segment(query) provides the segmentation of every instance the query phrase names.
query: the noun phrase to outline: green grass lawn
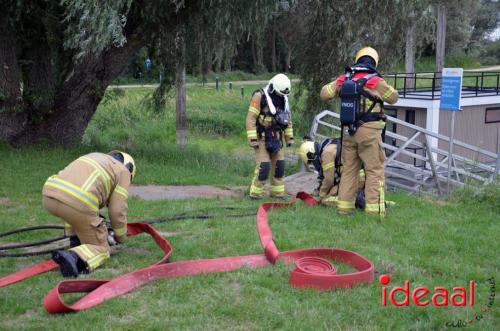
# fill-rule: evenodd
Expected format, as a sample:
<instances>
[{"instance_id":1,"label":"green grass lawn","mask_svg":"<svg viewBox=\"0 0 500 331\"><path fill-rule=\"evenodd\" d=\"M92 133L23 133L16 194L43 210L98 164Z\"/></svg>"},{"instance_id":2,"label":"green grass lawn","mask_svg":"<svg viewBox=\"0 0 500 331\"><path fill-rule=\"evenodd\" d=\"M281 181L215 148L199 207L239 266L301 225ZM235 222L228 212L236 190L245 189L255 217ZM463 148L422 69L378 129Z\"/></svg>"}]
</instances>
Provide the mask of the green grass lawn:
<instances>
[{"instance_id":1,"label":"green grass lawn","mask_svg":"<svg viewBox=\"0 0 500 331\"><path fill-rule=\"evenodd\" d=\"M381 303L381 286L377 281L352 288L320 292L313 290L292 288L287 284L291 266L281 265L157 281L124 296L113 299L92 309L75 314L51 316L42 308L42 299L61 278L58 272L50 272L4 288L0 288L0 329L64 330L71 329L163 330L167 329L204 330L278 330L425 330L446 329L445 322L474 319L488 302L489 290L487 278L499 279L500 194L497 188L491 188L480 195L464 191L447 201L434 200L410 196L404 193L388 193L388 198L398 203L383 220L360 213L350 217L339 217L334 210L319 206L311 208L300 202L291 208L272 211L269 216L277 246L282 250L312 247L332 247L354 250L375 262L376 277L385 272L393 277L390 286L403 286L404 280L411 280L412 288L443 286L451 290L454 286L466 286L471 278L477 282L474 307L384 307ZM93 150L106 151L111 148L126 148L135 155L138 166L137 183L182 184L249 184L254 162L250 150L246 145L243 122L248 101L229 94L214 95L214 90L194 89L188 92L188 116L190 120L190 145L184 150L176 149L172 105L162 114L153 113L142 101L141 90L112 96L100 107L87 132L82 147L72 148L34 147L14 148L0 146L3 174L0 178L0 232L23 226L59 222L42 208L40 191L46 178L80 155ZM259 203L246 198L224 199L200 199L154 202L133 198L129 202L129 221L145 220L187 213L193 216L202 213L220 216L207 221L189 220L162 223L155 226L162 232L173 234L168 238L174 248L173 261L262 253L253 217L233 218L224 215L256 211ZM162 255L147 235L132 237L100 270L81 278L107 279L155 263ZM45 257L0 258L0 277L45 259ZM483 313L482 320L467 326L467 330L498 330L500 315L497 301L493 308ZM12 238L12 240L34 240L50 233ZM235 207L239 210L227 211L222 207ZM346 266L338 265L341 271L347 270Z\"/></svg>"}]
</instances>

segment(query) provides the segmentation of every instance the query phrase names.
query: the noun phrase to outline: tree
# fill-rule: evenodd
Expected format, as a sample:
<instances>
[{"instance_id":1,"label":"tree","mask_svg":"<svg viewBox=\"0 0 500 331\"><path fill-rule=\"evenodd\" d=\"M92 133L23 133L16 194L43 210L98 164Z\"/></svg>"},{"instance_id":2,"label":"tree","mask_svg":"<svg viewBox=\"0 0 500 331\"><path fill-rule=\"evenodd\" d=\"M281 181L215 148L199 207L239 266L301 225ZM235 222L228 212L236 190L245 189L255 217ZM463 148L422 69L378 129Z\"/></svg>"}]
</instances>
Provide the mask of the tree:
<instances>
[{"instance_id":1,"label":"tree","mask_svg":"<svg viewBox=\"0 0 500 331\"><path fill-rule=\"evenodd\" d=\"M445 58L445 52L446 30L446 6L444 2L439 1L436 5L437 9L437 26L436 49L436 65L435 72L441 73L444 66ZM438 83L439 81L435 82Z\"/></svg>"},{"instance_id":2,"label":"tree","mask_svg":"<svg viewBox=\"0 0 500 331\"><path fill-rule=\"evenodd\" d=\"M122 71L136 51L148 42L150 34L154 29L145 18L151 15L158 9L138 1L89 2L79 1L23 1L7 0L0 5L0 35L3 39L0 45L0 64L3 69L0 79L3 83L0 88L0 140L12 143L34 143L43 141L65 144L78 142L110 82ZM155 5L161 8L165 28L169 28L175 20L176 8L172 2L164 1Z\"/></svg>"},{"instance_id":3,"label":"tree","mask_svg":"<svg viewBox=\"0 0 500 331\"><path fill-rule=\"evenodd\" d=\"M402 14L400 1L394 0L369 1L365 2L356 1L325 0L297 1L298 11L303 14L302 22L303 28L299 36L295 41L294 53L297 69L301 76L301 91L308 91L305 112L310 116L316 113L322 105L319 101L319 92L322 86L342 72L346 65L352 64L355 52L364 46L370 45L378 50L382 64L387 65L402 57L404 37L400 30L406 18Z\"/></svg>"},{"instance_id":4,"label":"tree","mask_svg":"<svg viewBox=\"0 0 500 331\"><path fill-rule=\"evenodd\" d=\"M186 38L187 56L192 56L194 50L209 51L210 56L223 49L222 55L212 60L224 63L221 59L233 57L238 42L249 26L254 26L256 21L266 17L265 12L277 4L274 0L240 1L206 0L191 1L185 0L161 0L155 1L133 0L98 1L70 0L25 1L3 0L0 4L0 141L16 144L43 142L62 144L70 144L79 142L107 87L124 69L139 49L149 46L158 54L171 55L175 53L175 37L178 31L179 17L184 17L181 24L186 24L186 36L195 36L195 38ZM174 59L163 56L158 63L165 71L163 83L156 95L164 96L175 81L176 63ZM203 47L194 47L192 42L202 31ZM200 23L190 25L191 21Z\"/></svg>"}]
</instances>

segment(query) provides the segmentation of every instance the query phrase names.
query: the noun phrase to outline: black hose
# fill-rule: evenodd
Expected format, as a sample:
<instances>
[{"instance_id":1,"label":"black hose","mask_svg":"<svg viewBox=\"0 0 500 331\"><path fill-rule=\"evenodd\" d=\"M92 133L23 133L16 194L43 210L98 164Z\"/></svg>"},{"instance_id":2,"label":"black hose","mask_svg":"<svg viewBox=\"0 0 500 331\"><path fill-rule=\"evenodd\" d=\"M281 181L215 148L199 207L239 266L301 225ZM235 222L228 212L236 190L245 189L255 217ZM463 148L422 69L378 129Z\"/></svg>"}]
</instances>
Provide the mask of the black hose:
<instances>
[{"instance_id":1,"label":"black hose","mask_svg":"<svg viewBox=\"0 0 500 331\"><path fill-rule=\"evenodd\" d=\"M28 227L24 227L12 230L6 232L0 233L0 237L2 237L14 234L23 232L30 231L45 229L64 229L64 226L62 225L46 224L48 225L41 225Z\"/></svg>"},{"instance_id":2,"label":"black hose","mask_svg":"<svg viewBox=\"0 0 500 331\"><path fill-rule=\"evenodd\" d=\"M11 244L0 246L0 251L5 250L21 248L37 246L41 246L44 245L58 241L60 241L69 238L66 236L58 236L60 237L55 237L50 239L32 242L31 243Z\"/></svg>"},{"instance_id":3,"label":"black hose","mask_svg":"<svg viewBox=\"0 0 500 331\"><path fill-rule=\"evenodd\" d=\"M7 244L0 247L0 257L24 257L48 254L56 250L69 247L69 245L65 247L60 247L53 249L29 252L11 253L4 252L4 251L37 246L43 246L55 242L64 240L68 238L67 236L59 236L50 239L21 244ZM170 221L187 220L205 220L214 219L219 217L226 218L240 218L252 216L256 216L254 212L250 213L225 215L206 215L202 214L194 215L188 215L185 213L151 220L137 221L135 222L142 222L150 224L156 224ZM1 233L0 232L0 237L8 236L14 234L30 231L49 229L64 229L64 225L54 225L50 224L48 225L43 225L20 228ZM221 207L217 209L236 210L245 210L248 208L228 207Z\"/></svg>"}]
</instances>

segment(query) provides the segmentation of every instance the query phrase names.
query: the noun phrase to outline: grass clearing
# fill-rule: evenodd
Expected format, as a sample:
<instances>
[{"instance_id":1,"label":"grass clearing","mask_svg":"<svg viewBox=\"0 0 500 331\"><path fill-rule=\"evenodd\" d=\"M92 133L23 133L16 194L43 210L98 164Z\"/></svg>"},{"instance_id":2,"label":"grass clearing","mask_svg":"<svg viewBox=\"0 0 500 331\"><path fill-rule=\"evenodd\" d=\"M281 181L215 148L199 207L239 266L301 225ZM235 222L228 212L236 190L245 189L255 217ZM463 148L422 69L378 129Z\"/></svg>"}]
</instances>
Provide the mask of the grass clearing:
<instances>
[{"instance_id":1,"label":"grass clearing","mask_svg":"<svg viewBox=\"0 0 500 331\"><path fill-rule=\"evenodd\" d=\"M42 308L42 299L61 278L58 272L52 272L0 289L0 330L37 330L44 328L55 330L88 329L162 330L167 329L196 330L251 330L274 329L297 330L427 330L446 329L445 322L473 319L489 301L488 277L500 279L498 247L500 192L492 186L481 193L459 192L451 199L444 202L397 193L388 193L388 198L398 203L383 220L360 213L350 217L340 217L334 210L319 206L311 208L302 203L286 209L275 209L269 216L277 246L282 250L312 247L333 247L353 250L374 261L377 275L388 272L392 277L390 287L403 285L405 280L411 280L412 286L443 287L466 286L471 278L476 281L476 305L472 307L399 307L381 305L381 286L376 282L351 288L324 292L291 288L288 284L290 267L280 263L276 266L156 281L124 296L106 302L92 309L75 314L50 316ZM5 173L0 178L0 232L19 227L60 222L41 208L41 188L46 178L80 155L96 149L129 148L138 161L137 183L239 185L248 184L253 168L253 157L244 137L244 120L248 100L240 101L239 96L215 95L213 90L193 89L188 92L188 116L192 130L187 149L176 149L172 107L163 114L153 113L141 100L146 91L128 90L100 107L85 136L85 144L77 148L29 147L15 148L0 146L0 156ZM256 211L259 203L245 198L225 198L166 201L149 201L133 198L129 200L129 220L136 221L183 214L195 215L203 213L221 216L207 221L191 220L166 222L154 226L162 232L177 234L168 238L174 248L173 261L262 253L255 226L255 217L231 218L224 215ZM110 278L151 264L160 259L161 253L149 237L141 235L130 239L111 260L93 274L81 278ZM43 257L0 258L0 275L3 276L40 261ZM466 330L498 330L500 313L497 304L483 314L484 318ZM42 234L21 237L26 240L39 239ZM230 211L219 209L226 206L240 208ZM202 113L213 119L204 122ZM337 264L344 273L348 267ZM219 121L228 121L219 127Z\"/></svg>"}]
</instances>

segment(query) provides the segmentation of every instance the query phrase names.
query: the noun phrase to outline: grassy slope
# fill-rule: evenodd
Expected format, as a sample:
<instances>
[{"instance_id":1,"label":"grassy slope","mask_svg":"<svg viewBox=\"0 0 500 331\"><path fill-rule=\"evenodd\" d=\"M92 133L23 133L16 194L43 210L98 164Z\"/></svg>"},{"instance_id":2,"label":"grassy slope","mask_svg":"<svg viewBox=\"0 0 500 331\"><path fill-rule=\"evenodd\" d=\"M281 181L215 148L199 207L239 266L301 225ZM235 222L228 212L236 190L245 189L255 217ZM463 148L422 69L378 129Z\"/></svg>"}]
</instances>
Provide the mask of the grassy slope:
<instances>
[{"instance_id":1,"label":"grassy slope","mask_svg":"<svg viewBox=\"0 0 500 331\"><path fill-rule=\"evenodd\" d=\"M232 272L158 281L128 295L109 301L94 309L73 315L48 316L41 306L42 297L61 279L55 271L0 290L0 329L69 329L80 329L84 323L90 329L232 329L249 330L272 329L307 329L371 330L410 329L417 330L444 329L446 321L473 318L487 302L488 293L486 279L493 276L500 280L497 237L500 230L498 190L487 201L467 196L457 201L441 202L411 197L401 193L388 195L399 204L382 222L378 218L359 213L353 217L340 217L332 210L321 207L309 208L300 203L290 209L272 211L270 219L278 247L282 250L307 247L336 247L354 250L373 260L378 274L389 273L393 275L392 285L401 285L408 278L413 286L465 286L470 278L477 281L475 308L381 307L381 286L375 283L354 288L324 292L292 289L287 283L289 267L284 265ZM246 148L242 125L247 104L236 97L213 95L213 91L193 90L188 101L192 128L198 128L190 140L194 146L183 152L173 148L172 113L160 118L128 99L124 104L121 96L100 109L86 135L87 146L75 149L43 148L13 149L0 146L0 157L7 172L0 179L0 231L22 226L58 222L40 207L40 190L46 177L60 169L77 156L94 148L128 147L138 155L139 166L138 183L178 183L247 184L254 163ZM261 249L257 236L254 217L231 219L221 215L240 211L217 211L218 207L229 206L242 208L242 212L256 210L258 203L243 199L228 199L149 202L138 199L130 200L130 220L141 220L183 213L220 213L221 217L210 221L180 221L156 225L162 232L182 232L169 238L174 247L173 260L178 260L260 253ZM159 251L148 237L140 236L131 239L105 266L94 273L91 278L109 278L150 264L160 258ZM42 259L43 258L0 258L0 275L8 274ZM484 314L484 319L467 329L496 330L500 316L497 304L494 310ZM211 133L222 122L225 132ZM229 137L222 142L220 133Z\"/></svg>"}]
</instances>

